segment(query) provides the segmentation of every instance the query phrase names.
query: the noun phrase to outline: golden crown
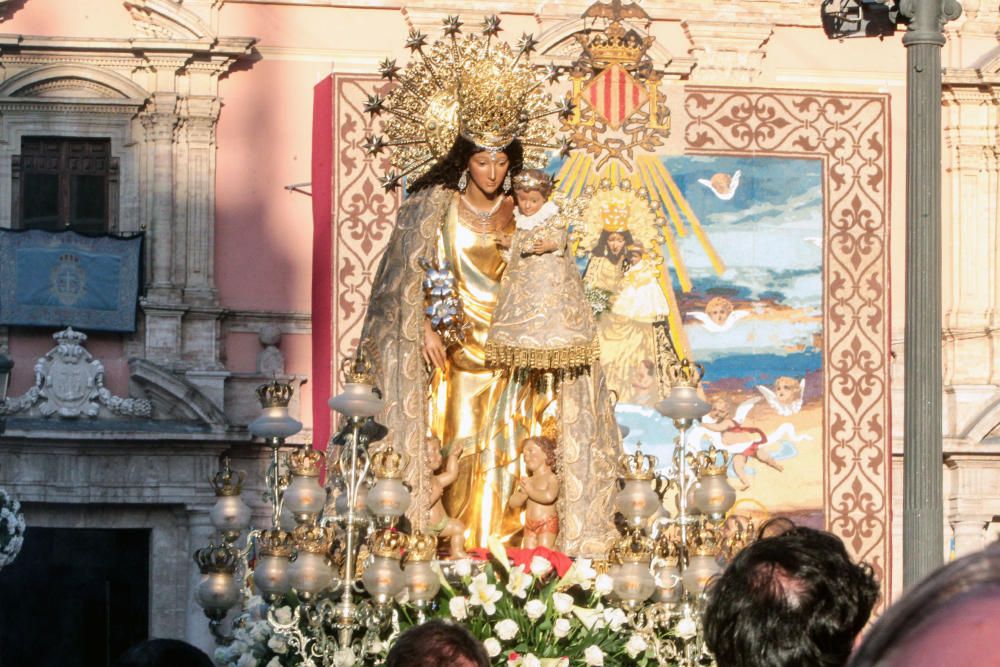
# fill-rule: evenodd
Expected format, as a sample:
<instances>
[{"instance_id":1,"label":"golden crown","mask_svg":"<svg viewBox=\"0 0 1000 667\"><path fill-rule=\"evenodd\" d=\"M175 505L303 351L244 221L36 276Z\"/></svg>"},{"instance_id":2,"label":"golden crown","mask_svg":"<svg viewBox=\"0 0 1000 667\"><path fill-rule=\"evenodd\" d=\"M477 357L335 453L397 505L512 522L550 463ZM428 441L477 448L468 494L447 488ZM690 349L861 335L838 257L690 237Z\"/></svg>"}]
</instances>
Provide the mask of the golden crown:
<instances>
[{"instance_id":1,"label":"golden crown","mask_svg":"<svg viewBox=\"0 0 1000 667\"><path fill-rule=\"evenodd\" d=\"M582 35L578 34L577 39L585 50L592 66L598 68L602 68L613 63L628 64L638 64L656 39L650 36L643 37L636 30L626 30L620 22L614 20L604 31L595 33L594 37L589 40Z\"/></svg>"},{"instance_id":2,"label":"golden crown","mask_svg":"<svg viewBox=\"0 0 1000 667\"><path fill-rule=\"evenodd\" d=\"M700 452L694 455L692 467L699 475L707 475L716 476L726 474L730 456L729 452L723 449L717 449L714 445L710 445L708 449Z\"/></svg>"},{"instance_id":3,"label":"golden crown","mask_svg":"<svg viewBox=\"0 0 1000 667\"><path fill-rule=\"evenodd\" d=\"M236 496L240 495L246 475L245 471L235 471L231 469L229 456L223 457L223 468L216 473L211 480L216 496Z\"/></svg>"},{"instance_id":4,"label":"golden crown","mask_svg":"<svg viewBox=\"0 0 1000 667\"><path fill-rule=\"evenodd\" d=\"M670 564L676 564L679 558L679 548L672 535L667 531L663 531L655 540L654 553L655 556L666 561Z\"/></svg>"},{"instance_id":5,"label":"golden crown","mask_svg":"<svg viewBox=\"0 0 1000 667\"><path fill-rule=\"evenodd\" d=\"M298 551L302 551L317 554L328 554L333 546L334 538L334 528L329 526L323 527L313 524L300 524L293 530L292 538Z\"/></svg>"},{"instance_id":6,"label":"golden crown","mask_svg":"<svg viewBox=\"0 0 1000 667\"><path fill-rule=\"evenodd\" d=\"M273 380L272 382L258 386L256 392L261 404L262 408L283 407L287 407L293 394L293 390L290 384L283 383Z\"/></svg>"},{"instance_id":7,"label":"golden crown","mask_svg":"<svg viewBox=\"0 0 1000 667\"><path fill-rule=\"evenodd\" d=\"M640 531L631 531L618 539L612 549L613 556L609 554L609 560L621 563L629 563L650 562L654 549L654 541Z\"/></svg>"},{"instance_id":8,"label":"golden crown","mask_svg":"<svg viewBox=\"0 0 1000 667\"><path fill-rule=\"evenodd\" d=\"M406 534L390 529L383 529L377 533L372 540L371 552L376 556L398 559L402 558L403 552L407 548L408 538Z\"/></svg>"},{"instance_id":9,"label":"golden crown","mask_svg":"<svg viewBox=\"0 0 1000 667\"><path fill-rule=\"evenodd\" d=\"M294 550L294 542L292 538L292 534L279 528L261 531L257 539L257 546L260 554L273 556L290 557Z\"/></svg>"},{"instance_id":10,"label":"golden crown","mask_svg":"<svg viewBox=\"0 0 1000 667\"><path fill-rule=\"evenodd\" d=\"M688 359L684 359L673 363L668 366L667 370L671 386L680 386L697 387L701 381L704 374L704 368L702 364L693 362Z\"/></svg>"},{"instance_id":11,"label":"golden crown","mask_svg":"<svg viewBox=\"0 0 1000 667\"><path fill-rule=\"evenodd\" d=\"M409 536L407 543L406 560L414 562L433 560L437 552L437 546L438 540L436 535L428 534L416 531Z\"/></svg>"},{"instance_id":12,"label":"golden crown","mask_svg":"<svg viewBox=\"0 0 1000 667\"><path fill-rule=\"evenodd\" d=\"M410 457L404 453L395 451L390 444L390 446L370 455L371 461L371 468L376 478L385 479L401 479L403 476L403 472L408 464Z\"/></svg>"},{"instance_id":13,"label":"golden crown","mask_svg":"<svg viewBox=\"0 0 1000 667\"><path fill-rule=\"evenodd\" d=\"M552 100L540 90L542 83L558 81L559 69L552 65L544 74L527 62L537 43L531 35L524 33L515 50L505 42L495 39L501 30L499 17L485 17L480 35L461 35L462 22L454 15L443 21L443 38L428 44L428 36L417 30L411 31L405 45L415 55L404 69L388 58L380 64L381 77L397 84L385 98L378 94L369 95L364 110L372 115L389 114L382 128L386 136L372 135L367 137L364 146L369 154L376 155L388 147L394 149L391 159L392 170L383 177L382 184L388 190L396 188L405 175L417 180L448 153L460 135L484 150L501 151L517 138L523 144L525 167L544 166L545 149L556 148L567 154L570 149L568 142L553 143L555 129L545 118L556 113L566 118L574 109L569 95L554 106Z\"/></svg>"},{"instance_id":14,"label":"golden crown","mask_svg":"<svg viewBox=\"0 0 1000 667\"><path fill-rule=\"evenodd\" d=\"M234 549L224 545L209 544L209 545L195 551L194 558L202 574L217 573L235 573L238 561L238 556Z\"/></svg>"},{"instance_id":15,"label":"golden crown","mask_svg":"<svg viewBox=\"0 0 1000 667\"><path fill-rule=\"evenodd\" d=\"M320 471L320 467L323 457L322 453L309 447L301 447L292 453L288 458L288 467L293 475L298 476L315 477L319 475Z\"/></svg>"},{"instance_id":16,"label":"golden crown","mask_svg":"<svg viewBox=\"0 0 1000 667\"><path fill-rule=\"evenodd\" d=\"M374 372L374 368L372 364L360 351L354 358L345 358L340 366L344 377L345 384L362 384L375 385Z\"/></svg>"},{"instance_id":17,"label":"golden crown","mask_svg":"<svg viewBox=\"0 0 1000 667\"><path fill-rule=\"evenodd\" d=\"M643 455L638 448L634 454L620 456L618 462L623 472L624 477L629 480L652 480L655 476L655 471L657 463L657 457L650 455Z\"/></svg>"},{"instance_id":18,"label":"golden crown","mask_svg":"<svg viewBox=\"0 0 1000 667\"><path fill-rule=\"evenodd\" d=\"M703 524L689 534L689 552L691 555L706 556L714 556L718 554L720 549L717 531L713 528L707 526Z\"/></svg>"}]
</instances>

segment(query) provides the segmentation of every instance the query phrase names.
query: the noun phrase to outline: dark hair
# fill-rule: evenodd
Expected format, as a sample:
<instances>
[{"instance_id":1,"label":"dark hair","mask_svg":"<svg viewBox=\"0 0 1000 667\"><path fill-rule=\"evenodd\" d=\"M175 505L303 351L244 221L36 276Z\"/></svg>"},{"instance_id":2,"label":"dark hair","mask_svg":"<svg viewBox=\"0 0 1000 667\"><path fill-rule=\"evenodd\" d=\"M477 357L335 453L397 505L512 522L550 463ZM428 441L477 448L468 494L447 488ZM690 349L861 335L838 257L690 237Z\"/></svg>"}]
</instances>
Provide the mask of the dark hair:
<instances>
[{"instance_id":1,"label":"dark hair","mask_svg":"<svg viewBox=\"0 0 1000 667\"><path fill-rule=\"evenodd\" d=\"M602 257L610 259L615 262L627 256L627 247L635 242L629 230L617 231L602 230L602 231L591 253L591 258ZM617 255L612 254L608 245L608 239L611 234L618 234L622 236L624 240L623 246L621 252Z\"/></svg>"},{"instance_id":2,"label":"dark hair","mask_svg":"<svg viewBox=\"0 0 1000 667\"><path fill-rule=\"evenodd\" d=\"M715 656L719 667L797 667L801 666L838 667L846 664L855 638L867 621L878 596L878 587L869 565L852 563L841 539L825 532L803 527L794 527L778 535L759 539L741 551L708 589L709 600L704 619L706 644Z\"/></svg>"},{"instance_id":3,"label":"dark hair","mask_svg":"<svg viewBox=\"0 0 1000 667\"><path fill-rule=\"evenodd\" d=\"M401 634L391 648L383 667L454 667L458 658L466 658L478 667L490 667L490 659L483 645L464 627L438 619L434 619L410 628Z\"/></svg>"},{"instance_id":4,"label":"dark hair","mask_svg":"<svg viewBox=\"0 0 1000 667\"><path fill-rule=\"evenodd\" d=\"M114 663L114 667L213 667L213 663L209 656L196 647L183 641L175 639L149 639L133 646L126 650Z\"/></svg>"},{"instance_id":5,"label":"dark hair","mask_svg":"<svg viewBox=\"0 0 1000 667\"><path fill-rule=\"evenodd\" d=\"M851 667L873 667L889 656L893 650L902 645L909 639L911 631L915 630L927 620L946 609L951 610L971 598L980 597L984 594L1000 596L1000 545L994 544L986 549L963 557L934 571L885 612L870 629L850 662Z\"/></svg>"},{"instance_id":6,"label":"dark hair","mask_svg":"<svg viewBox=\"0 0 1000 667\"><path fill-rule=\"evenodd\" d=\"M438 185L457 191L459 178L466 169L472 156L483 151L472 142L460 136L455 141L449 153L439 161L425 174L416 180L407 188L410 193L414 193L426 188ZM523 148L519 140L514 139L502 152L507 156L509 163L508 172L512 178L520 172L523 167Z\"/></svg>"}]
</instances>

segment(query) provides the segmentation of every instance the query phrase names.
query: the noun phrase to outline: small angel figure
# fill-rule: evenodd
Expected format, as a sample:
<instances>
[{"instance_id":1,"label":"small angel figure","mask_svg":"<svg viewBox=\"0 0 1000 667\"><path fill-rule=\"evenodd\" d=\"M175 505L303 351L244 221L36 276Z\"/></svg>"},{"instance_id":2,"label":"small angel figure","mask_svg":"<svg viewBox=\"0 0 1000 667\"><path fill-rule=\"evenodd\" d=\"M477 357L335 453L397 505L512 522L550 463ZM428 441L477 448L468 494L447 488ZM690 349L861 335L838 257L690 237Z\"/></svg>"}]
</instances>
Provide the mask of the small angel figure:
<instances>
[{"instance_id":1,"label":"small angel figure","mask_svg":"<svg viewBox=\"0 0 1000 667\"><path fill-rule=\"evenodd\" d=\"M788 376L781 376L776 379L773 390L759 384L757 388L774 411L781 416L790 416L798 413L802 410L805 381L805 377L798 381Z\"/></svg>"},{"instance_id":2,"label":"small angel figure","mask_svg":"<svg viewBox=\"0 0 1000 667\"><path fill-rule=\"evenodd\" d=\"M779 463L766 451L759 448L768 442L767 435L758 428L742 426L733 418L730 403L724 399L718 398L711 402L712 408L708 415L711 421L703 419L701 427L721 434L722 442L733 454L733 469L742 484L741 491L749 488L750 482L745 472L745 466L749 458L754 458L779 471L783 471L783 466Z\"/></svg>"},{"instance_id":3,"label":"small angel figure","mask_svg":"<svg viewBox=\"0 0 1000 667\"><path fill-rule=\"evenodd\" d=\"M553 549L559 530L559 522L555 504L559 494L559 481L554 470L556 459L556 445L552 439L544 436L526 438L523 442L523 459L530 476L519 481L518 489L512 494L509 503L512 508L527 507L523 534L522 547L530 549L540 546Z\"/></svg>"},{"instance_id":4,"label":"small angel figure","mask_svg":"<svg viewBox=\"0 0 1000 667\"><path fill-rule=\"evenodd\" d=\"M701 322L707 331L714 333L719 333L727 331L733 327L736 323L750 314L748 310L736 310L730 300L724 297L715 296L706 303L705 312L697 311L689 311L687 315Z\"/></svg>"},{"instance_id":5,"label":"small angel figure","mask_svg":"<svg viewBox=\"0 0 1000 667\"><path fill-rule=\"evenodd\" d=\"M711 179L698 179L698 183L709 189L719 199L725 201L731 200L734 196L740 184L741 170L736 170L732 175L721 172L712 175Z\"/></svg>"},{"instance_id":6,"label":"small angel figure","mask_svg":"<svg viewBox=\"0 0 1000 667\"><path fill-rule=\"evenodd\" d=\"M450 540L450 558L455 559L464 558L468 555L464 549L465 527L462 522L447 515L442 500L444 489L455 481L458 475L458 451L449 451L446 462L443 461L440 439L432 436L427 438L427 464L432 472L437 472L444 465L444 469L440 474L432 475L428 531Z\"/></svg>"},{"instance_id":7,"label":"small angel figure","mask_svg":"<svg viewBox=\"0 0 1000 667\"><path fill-rule=\"evenodd\" d=\"M544 371L587 367L599 358L596 324L575 262L566 249L570 219L564 208L565 200L553 194L554 184L550 176L540 169L521 171L513 180L516 228L510 243L510 263L504 272L491 322L485 349L487 365L496 367L536 369Z\"/></svg>"}]
</instances>

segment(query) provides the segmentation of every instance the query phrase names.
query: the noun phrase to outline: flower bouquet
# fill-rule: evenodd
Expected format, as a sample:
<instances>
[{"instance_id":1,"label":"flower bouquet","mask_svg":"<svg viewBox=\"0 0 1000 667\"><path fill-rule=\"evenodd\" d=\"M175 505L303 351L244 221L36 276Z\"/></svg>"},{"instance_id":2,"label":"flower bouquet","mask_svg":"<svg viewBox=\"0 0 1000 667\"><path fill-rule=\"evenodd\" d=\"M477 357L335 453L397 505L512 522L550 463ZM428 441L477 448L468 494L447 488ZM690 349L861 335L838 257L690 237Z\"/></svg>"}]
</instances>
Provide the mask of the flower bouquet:
<instances>
[{"instance_id":1,"label":"flower bouquet","mask_svg":"<svg viewBox=\"0 0 1000 667\"><path fill-rule=\"evenodd\" d=\"M585 297L591 307L595 317L599 316L610 308L613 296L612 292L604 289L594 287L586 286L584 290Z\"/></svg>"},{"instance_id":2,"label":"flower bouquet","mask_svg":"<svg viewBox=\"0 0 1000 667\"><path fill-rule=\"evenodd\" d=\"M26 524L19 502L4 490L0 489L0 568L10 564L17 556L22 546Z\"/></svg>"},{"instance_id":3,"label":"flower bouquet","mask_svg":"<svg viewBox=\"0 0 1000 667\"><path fill-rule=\"evenodd\" d=\"M494 664L501 667L636 665L640 667L657 664L652 649L642 637L630 631L625 611L611 603L612 579L606 574L598 574L587 559L572 561L564 554L541 547L532 550L516 549L505 550L499 543L492 543L487 560L479 565L467 560L454 562L454 573L459 582L442 580L442 588L429 615L459 622L482 641ZM400 630L418 622L403 612L400 618Z\"/></svg>"}]
</instances>

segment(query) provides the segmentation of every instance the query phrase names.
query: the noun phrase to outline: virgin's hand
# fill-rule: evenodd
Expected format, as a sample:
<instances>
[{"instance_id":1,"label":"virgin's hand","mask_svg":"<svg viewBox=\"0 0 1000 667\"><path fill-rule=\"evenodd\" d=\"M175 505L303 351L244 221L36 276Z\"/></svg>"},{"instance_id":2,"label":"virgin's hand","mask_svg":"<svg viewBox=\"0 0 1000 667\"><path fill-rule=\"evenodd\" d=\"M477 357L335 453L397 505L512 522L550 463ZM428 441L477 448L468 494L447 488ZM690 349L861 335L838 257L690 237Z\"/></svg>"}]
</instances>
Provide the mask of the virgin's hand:
<instances>
[{"instance_id":1,"label":"virgin's hand","mask_svg":"<svg viewBox=\"0 0 1000 667\"><path fill-rule=\"evenodd\" d=\"M512 239L510 234L498 233L496 236L496 245L503 249L509 249L511 245L511 241Z\"/></svg>"},{"instance_id":2,"label":"virgin's hand","mask_svg":"<svg viewBox=\"0 0 1000 667\"><path fill-rule=\"evenodd\" d=\"M429 321L424 319L424 338L422 351L425 362L443 371L446 359L446 350L443 342L439 334L434 330Z\"/></svg>"}]
</instances>

